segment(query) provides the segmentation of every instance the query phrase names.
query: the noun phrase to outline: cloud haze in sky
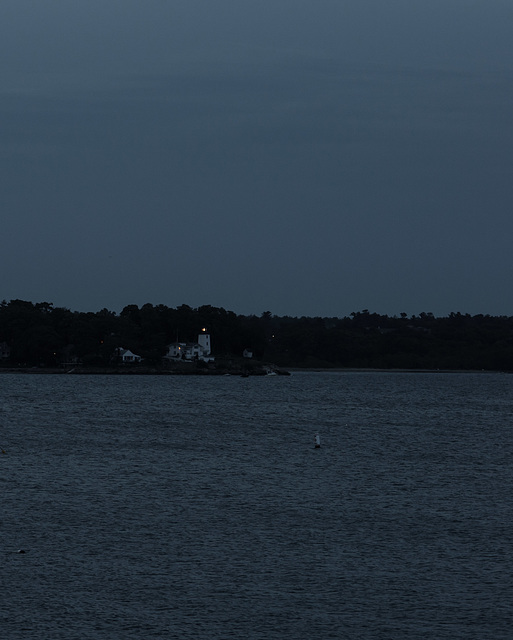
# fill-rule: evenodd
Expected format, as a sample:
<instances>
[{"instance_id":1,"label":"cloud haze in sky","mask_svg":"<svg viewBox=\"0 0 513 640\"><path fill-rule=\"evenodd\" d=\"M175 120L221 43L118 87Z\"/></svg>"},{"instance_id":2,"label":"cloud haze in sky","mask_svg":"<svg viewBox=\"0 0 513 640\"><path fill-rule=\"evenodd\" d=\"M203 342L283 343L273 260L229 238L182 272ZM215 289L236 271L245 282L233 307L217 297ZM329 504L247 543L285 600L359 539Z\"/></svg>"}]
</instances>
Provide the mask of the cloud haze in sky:
<instances>
[{"instance_id":1,"label":"cloud haze in sky","mask_svg":"<svg viewBox=\"0 0 513 640\"><path fill-rule=\"evenodd\" d=\"M76 310L122 309L126 304L215 305L246 314L269 310L278 315L342 316L364 308L388 314L429 312L444 316L451 311L513 315L509 284L513 279L512 241L513 231L513 3L503 0L276 0L267 3L242 0L86 0L3 0L0 4L0 189L2 298L47 301Z\"/></svg>"}]
</instances>

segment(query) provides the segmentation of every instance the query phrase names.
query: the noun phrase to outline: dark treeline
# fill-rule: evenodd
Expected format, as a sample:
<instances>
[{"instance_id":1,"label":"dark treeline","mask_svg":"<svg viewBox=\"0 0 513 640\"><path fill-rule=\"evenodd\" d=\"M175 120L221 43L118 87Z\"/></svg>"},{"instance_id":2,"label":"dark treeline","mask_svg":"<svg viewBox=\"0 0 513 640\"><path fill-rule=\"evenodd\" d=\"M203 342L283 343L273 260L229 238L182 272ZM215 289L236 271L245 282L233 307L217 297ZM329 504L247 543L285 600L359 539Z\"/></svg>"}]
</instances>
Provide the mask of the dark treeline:
<instances>
[{"instance_id":1,"label":"dark treeline","mask_svg":"<svg viewBox=\"0 0 513 640\"><path fill-rule=\"evenodd\" d=\"M363 368L513 370L513 317L452 313L445 317L435 317L430 312L409 317L404 313L392 317L363 310L344 318L298 317L278 317L267 311L260 316L246 316L208 305L195 308L184 305L172 309L164 305L129 305L118 314L105 309L97 312L76 312L45 302L35 303L19 300L0 303L0 341L3 366L59 366L64 363L78 362L85 366L106 366L112 363L116 348L126 348L141 356L148 365L159 367L170 343L195 341L202 328L206 327L212 336L213 354L218 358L241 357L244 349L251 350L255 359L273 363L283 367L340 367Z\"/></svg>"}]
</instances>

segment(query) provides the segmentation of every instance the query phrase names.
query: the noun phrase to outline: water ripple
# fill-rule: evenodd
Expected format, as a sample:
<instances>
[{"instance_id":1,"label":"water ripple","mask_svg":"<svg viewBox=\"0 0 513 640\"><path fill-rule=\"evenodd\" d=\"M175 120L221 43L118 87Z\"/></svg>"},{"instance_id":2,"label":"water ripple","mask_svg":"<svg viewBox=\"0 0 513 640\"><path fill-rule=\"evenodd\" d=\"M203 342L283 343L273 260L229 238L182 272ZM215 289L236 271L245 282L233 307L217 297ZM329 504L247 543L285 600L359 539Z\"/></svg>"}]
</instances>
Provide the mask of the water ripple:
<instances>
[{"instance_id":1,"label":"water ripple","mask_svg":"<svg viewBox=\"0 0 513 640\"><path fill-rule=\"evenodd\" d=\"M0 619L4 636L12 640L134 638L247 639L481 639L509 640L513 626L512 591L512 428L513 379L509 376L466 374L307 373L269 379L0 375L1 446L8 452L0 458L3 495L0 525L2 552ZM322 433L322 449L312 447L315 432Z\"/></svg>"}]
</instances>

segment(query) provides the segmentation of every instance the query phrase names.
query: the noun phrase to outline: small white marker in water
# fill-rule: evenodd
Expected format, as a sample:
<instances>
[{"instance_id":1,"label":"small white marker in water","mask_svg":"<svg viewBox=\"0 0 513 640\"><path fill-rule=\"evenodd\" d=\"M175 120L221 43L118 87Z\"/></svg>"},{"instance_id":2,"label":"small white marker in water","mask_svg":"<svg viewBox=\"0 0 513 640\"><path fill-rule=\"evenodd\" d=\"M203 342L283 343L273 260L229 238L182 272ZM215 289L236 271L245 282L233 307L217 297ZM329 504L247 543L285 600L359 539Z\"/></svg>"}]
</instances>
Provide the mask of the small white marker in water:
<instances>
[{"instance_id":1,"label":"small white marker in water","mask_svg":"<svg viewBox=\"0 0 513 640\"><path fill-rule=\"evenodd\" d=\"M320 448L321 444L320 436L321 435L317 434L315 436L315 448Z\"/></svg>"}]
</instances>

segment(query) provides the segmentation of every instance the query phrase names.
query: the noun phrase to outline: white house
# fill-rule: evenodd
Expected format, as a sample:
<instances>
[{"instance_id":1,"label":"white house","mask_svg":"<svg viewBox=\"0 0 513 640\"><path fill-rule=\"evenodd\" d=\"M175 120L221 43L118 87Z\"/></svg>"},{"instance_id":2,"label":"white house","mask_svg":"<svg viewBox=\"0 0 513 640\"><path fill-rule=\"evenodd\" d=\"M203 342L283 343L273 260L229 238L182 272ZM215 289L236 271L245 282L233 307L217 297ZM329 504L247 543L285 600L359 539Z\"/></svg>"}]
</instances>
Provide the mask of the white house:
<instances>
[{"instance_id":1,"label":"white house","mask_svg":"<svg viewBox=\"0 0 513 640\"><path fill-rule=\"evenodd\" d=\"M129 350L122 348L118 348L116 351L116 356L122 363L127 364L135 363L141 361L141 357L135 354Z\"/></svg>"},{"instance_id":2,"label":"white house","mask_svg":"<svg viewBox=\"0 0 513 640\"><path fill-rule=\"evenodd\" d=\"M214 361L214 357L211 356L211 341L210 336L204 328L198 336L198 341L194 343L176 342L168 345L168 352L164 357L171 360L178 360L191 361L200 360L206 362L210 362Z\"/></svg>"}]
</instances>

